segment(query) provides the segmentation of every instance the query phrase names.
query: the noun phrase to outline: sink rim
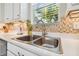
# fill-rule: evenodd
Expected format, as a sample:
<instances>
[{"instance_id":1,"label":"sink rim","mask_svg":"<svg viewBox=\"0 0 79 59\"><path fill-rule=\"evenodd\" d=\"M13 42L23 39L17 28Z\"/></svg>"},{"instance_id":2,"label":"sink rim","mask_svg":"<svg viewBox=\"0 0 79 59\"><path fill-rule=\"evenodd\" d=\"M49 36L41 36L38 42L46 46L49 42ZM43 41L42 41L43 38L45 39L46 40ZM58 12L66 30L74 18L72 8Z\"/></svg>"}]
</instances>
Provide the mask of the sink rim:
<instances>
[{"instance_id":1,"label":"sink rim","mask_svg":"<svg viewBox=\"0 0 79 59\"><path fill-rule=\"evenodd\" d=\"M25 40L23 40L19 38L29 37L30 38L29 41L33 41L41 37L40 35L32 35L31 37L30 35L25 35L26 36L16 37L16 38L12 38L12 39L17 39L17 40L26 41L28 42L28 39ZM34 38L33 40L32 38ZM36 39L35 36L36 36ZM32 37L32 38L31 38ZM30 40L31 39L31 40Z\"/></svg>"}]
</instances>

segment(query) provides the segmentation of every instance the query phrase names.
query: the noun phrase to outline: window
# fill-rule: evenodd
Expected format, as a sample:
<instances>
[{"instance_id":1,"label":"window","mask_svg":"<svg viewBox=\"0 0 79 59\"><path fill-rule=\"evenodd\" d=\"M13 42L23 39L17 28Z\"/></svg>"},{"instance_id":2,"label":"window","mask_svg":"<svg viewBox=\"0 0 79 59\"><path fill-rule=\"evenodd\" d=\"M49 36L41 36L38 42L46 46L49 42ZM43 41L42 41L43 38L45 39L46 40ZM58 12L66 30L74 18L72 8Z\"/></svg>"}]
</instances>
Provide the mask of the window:
<instances>
[{"instance_id":1,"label":"window","mask_svg":"<svg viewBox=\"0 0 79 59\"><path fill-rule=\"evenodd\" d=\"M33 16L34 20L33 18L33 23L35 23L39 20L41 20L45 23L53 23L57 21L58 21L58 11L59 9L57 4L55 3L50 4L52 3L38 3L36 4L32 4L33 10Z\"/></svg>"}]
</instances>

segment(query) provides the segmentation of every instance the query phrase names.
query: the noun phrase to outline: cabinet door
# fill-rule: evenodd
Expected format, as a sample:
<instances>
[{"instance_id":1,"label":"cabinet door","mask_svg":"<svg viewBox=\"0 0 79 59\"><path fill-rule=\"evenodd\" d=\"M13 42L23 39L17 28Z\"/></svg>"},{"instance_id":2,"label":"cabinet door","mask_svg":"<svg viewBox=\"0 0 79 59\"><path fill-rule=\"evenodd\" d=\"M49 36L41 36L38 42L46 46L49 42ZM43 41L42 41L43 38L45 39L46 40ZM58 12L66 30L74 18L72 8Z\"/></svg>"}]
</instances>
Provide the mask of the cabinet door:
<instances>
[{"instance_id":1,"label":"cabinet door","mask_svg":"<svg viewBox=\"0 0 79 59\"><path fill-rule=\"evenodd\" d=\"M4 19L3 21L4 17L4 3L0 3L0 23L2 21L3 23Z\"/></svg>"},{"instance_id":2,"label":"cabinet door","mask_svg":"<svg viewBox=\"0 0 79 59\"><path fill-rule=\"evenodd\" d=\"M13 5L14 9L14 16L13 14L14 18L15 19L21 18L20 17L20 6L21 8L20 3L14 3L14 7Z\"/></svg>"},{"instance_id":3,"label":"cabinet door","mask_svg":"<svg viewBox=\"0 0 79 59\"><path fill-rule=\"evenodd\" d=\"M1 11L2 7L2 4L0 4L0 22L2 18L2 9Z\"/></svg>"},{"instance_id":4,"label":"cabinet door","mask_svg":"<svg viewBox=\"0 0 79 59\"><path fill-rule=\"evenodd\" d=\"M30 3L25 4L27 3L21 3L21 8L20 12L21 10L20 16L21 14L21 19L25 20L30 19L31 19L31 10Z\"/></svg>"},{"instance_id":5,"label":"cabinet door","mask_svg":"<svg viewBox=\"0 0 79 59\"><path fill-rule=\"evenodd\" d=\"M19 48L19 50L18 55L23 56L35 56L37 55L29 51Z\"/></svg>"},{"instance_id":6,"label":"cabinet door","mask_svg":"<svg viewBox=\"0 0 79 59\"><path fill-rule=\"evenodd\" d=\"M13 19L13 4L11 3L5 3L4 6L5 4L4 9L4 19L8 19L9 20Z\"/></svg>"},{"instance_id":7,"label":"cabinet door","mask_svg":"<svg viewBox=\"0 0 79 59\"><path fill-rule=\"evenodd\" d=\"M0 40L0 56L6 56L7 52L6 54L7 50L7 42L1 39Z\"/></svg>"},{"instance_id":8,"label":"cabinet door","mask_svg":"<svg viewBox=\"0 0 79 59\"><path fill-rule=\"evenodd\" d=\"M36 54L29 52L31 51L24 50L24 49L14 45L10 43L8 43L7 46L7 50L9 50L18 56L36 56Z\"/></svg>"},{"instance_id":9,"label":"cabinet door","mask_svg":"<svg viewBox=\"0 0 79 59\"><path fill-rule=\"evenodd\" d=\"M14 54L9 51L7 51L7 56L16 56Z\"/></svg>"}]
</instances>

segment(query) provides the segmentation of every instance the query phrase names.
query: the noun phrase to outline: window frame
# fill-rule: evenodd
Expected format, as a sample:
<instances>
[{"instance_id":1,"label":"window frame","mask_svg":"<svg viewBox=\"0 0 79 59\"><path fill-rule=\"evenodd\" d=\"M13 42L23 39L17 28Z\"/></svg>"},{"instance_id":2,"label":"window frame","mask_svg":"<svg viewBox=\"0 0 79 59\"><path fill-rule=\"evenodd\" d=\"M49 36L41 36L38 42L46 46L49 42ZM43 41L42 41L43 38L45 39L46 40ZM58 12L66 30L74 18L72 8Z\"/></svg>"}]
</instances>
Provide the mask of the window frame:
<instances>
[{"instance_id":1,"label":"window frame","mask_svg":"<svg viewBox=\"0 0 79 59\"><path fill-rule=\"evenodd\" d=\"M56 3L59 8L58 13L58 20L53 23L46 23L44 24L50 25L51 24L55 24L59 22L60 20L60 4L58 3ZM34 18L34 14L33 9L33 4L34 4L36 3L32 3L31 6L31 14L32 14L31 18L32 20L31 19L32 23L33 24L35 25L34 20L33 22Z\"/></svg>"}]
</instances>

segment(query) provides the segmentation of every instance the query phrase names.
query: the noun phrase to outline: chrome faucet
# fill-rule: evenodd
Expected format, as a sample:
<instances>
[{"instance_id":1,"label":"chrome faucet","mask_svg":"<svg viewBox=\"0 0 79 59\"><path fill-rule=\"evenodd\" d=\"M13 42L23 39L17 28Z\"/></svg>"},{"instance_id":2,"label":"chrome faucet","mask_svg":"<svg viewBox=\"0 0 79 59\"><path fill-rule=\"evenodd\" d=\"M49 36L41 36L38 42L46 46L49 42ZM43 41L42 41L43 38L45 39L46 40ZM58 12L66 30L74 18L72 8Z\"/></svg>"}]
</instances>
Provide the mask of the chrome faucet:
<instances>
[{"instance_id":1,"label":"chrome faucet","mask_svg":"<svg viewBox=\"0 0 79 59\"><path fill-rule=\"evenodd\" d=\"M37 22L37 26L39 24L42 25L42 36L37 39L33 40L32 43L33 43L41 38L43 38L43 43L45 40L45 38L47 34L46 29L46 25L42 20L38 20ZM37 28L39 27L35 27Z\"/></svg>"},{"instance_id":2,"label":"chrome faucet","mask_svg":"<svg viewBox=\"0 0 79 59\"><path fill-rule=\"evenodd\" d=\"M37 24L41 24L42 26L42 35L44 38L47 34L46 29L46 25L42 20L38 20L37 23Z\"/></svg>"}]
</instances>

